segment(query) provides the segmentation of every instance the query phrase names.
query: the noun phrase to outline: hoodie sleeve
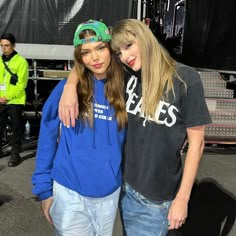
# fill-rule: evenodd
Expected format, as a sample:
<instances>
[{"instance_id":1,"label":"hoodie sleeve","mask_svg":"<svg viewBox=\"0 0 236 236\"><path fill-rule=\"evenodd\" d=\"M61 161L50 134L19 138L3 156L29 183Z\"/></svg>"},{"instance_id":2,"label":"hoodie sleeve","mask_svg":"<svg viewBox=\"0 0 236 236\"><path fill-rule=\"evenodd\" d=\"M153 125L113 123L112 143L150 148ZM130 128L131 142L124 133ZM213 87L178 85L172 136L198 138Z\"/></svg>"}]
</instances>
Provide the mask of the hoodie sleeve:
<instances>
[{"instance_id":1,"label":"hoodie sleeve","mask_svg":"<svg viewBox=\"0 0 236 236\"><path fill-rule=\"evenodd\" d=\"M51 173L53 166L53 162L57 149L57 137L58 139L60 121L58 115L58 106L59 102L64 86L66 80L62 80L54 89L46 102L43 107L42 114L37 151L36 156L36 165L35 170L32 177L33 190L33 194L38 195L40 200L48 199L52 195L52 185L53 181L51 177Z\"/></svg>"}]
</instances>

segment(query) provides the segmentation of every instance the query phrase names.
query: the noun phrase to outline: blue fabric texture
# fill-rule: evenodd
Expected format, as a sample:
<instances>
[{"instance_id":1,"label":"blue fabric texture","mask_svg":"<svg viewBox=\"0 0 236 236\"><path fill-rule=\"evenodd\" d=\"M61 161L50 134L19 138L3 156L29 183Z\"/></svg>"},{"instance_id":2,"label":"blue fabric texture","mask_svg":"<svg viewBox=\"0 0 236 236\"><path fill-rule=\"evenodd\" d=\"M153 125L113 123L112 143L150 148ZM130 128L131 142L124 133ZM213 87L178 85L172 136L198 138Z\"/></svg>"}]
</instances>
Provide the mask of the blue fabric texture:
<instances>
[{"instance_id":1,"label":"blue fabric texture","mask_svg":"<svg viewBox=\"0 0 236 236\"><path fill-rule=\"evenodd\" d=\"M105 80L98 80L94 78L94 92L93 113L94 119L92 128L87 124L78 119L75 128L67 128L62 125L60 130L60 121L58 115L58 105L66 80L60 81L53 91L43 107L38 146L36 157L36 167L32 177L32 182L34 186L33 193L39 196L40 200L46 199L52 195L52 190L53 180L69 189L78 192L80 195L90 197L103 197L112 193L120 187L121 183L121 168L120 166L122 154L122 150L126 132L124 129L118 132L118 125L114 115L114 109L110 106L104 94Z\"/></svg>"},{"instance_id":2,"label":"blue fabric texture","mask_svg":"<svg viewBox=\"0 0 236 236\"><path fill-rule=\"evenodd\" d=\"M121 194L120 208L121 216L123 223L124 231L124 235L131 236L129 235L142 236L166 236L168 232L168 220L167 220L170 204L171 206L171 201L155 202L149 200L142 195L136 191L128 184L124 184Z\"/></svg>"}]
</instances>

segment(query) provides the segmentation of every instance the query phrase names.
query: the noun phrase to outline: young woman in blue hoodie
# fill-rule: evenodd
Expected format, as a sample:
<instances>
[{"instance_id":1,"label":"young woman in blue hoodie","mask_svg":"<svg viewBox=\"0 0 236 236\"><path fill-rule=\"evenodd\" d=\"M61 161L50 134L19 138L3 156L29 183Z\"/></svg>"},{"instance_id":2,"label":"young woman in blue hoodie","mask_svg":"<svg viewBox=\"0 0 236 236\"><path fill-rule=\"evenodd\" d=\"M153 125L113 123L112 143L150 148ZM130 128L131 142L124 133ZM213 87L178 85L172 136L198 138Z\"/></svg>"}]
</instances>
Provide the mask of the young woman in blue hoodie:
<instances>
[{"instance_id":1,"label":"young woman in blue hoodie","mask_svg":"<svg viewBox=\"0 0 236 236\"><path fill-rule=\"evenodd\" d=\"M96 235L111 236L115 219L121 184L121 160L123 145L125 137L125 128L127 120L127 115L125 111L123 73L120 65L110 47L111 36L106 25L98 21L90 20L79 25L74 35L74 52L75 68L80 77L77 95L79 99L80 114L74 128L67 128L60 124L58 113L59 102L66 80L61 81L55 88L43 107L36 161L36 167L32 177L33 193L38 196L41 201L43 211L48 221L55 226L56 235L70 235L91 236Z\"/></svg>"}]
</instances>

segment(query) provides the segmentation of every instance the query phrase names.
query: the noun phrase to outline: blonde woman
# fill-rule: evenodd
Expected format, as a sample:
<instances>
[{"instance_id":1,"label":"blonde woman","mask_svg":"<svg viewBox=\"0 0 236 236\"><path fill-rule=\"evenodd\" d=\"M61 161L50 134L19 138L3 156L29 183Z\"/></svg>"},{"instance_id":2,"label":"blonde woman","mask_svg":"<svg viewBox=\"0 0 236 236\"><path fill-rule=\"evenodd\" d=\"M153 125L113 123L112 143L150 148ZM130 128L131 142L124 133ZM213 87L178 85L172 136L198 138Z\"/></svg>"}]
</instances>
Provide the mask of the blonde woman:
<instances>
[{"instance_id":1,"label":"blonde woman","mask_svg":"<svg viewBox=\"0 0 236 236\"><path fill-rule=\"evenodd\" d=\"M123 64L126 72L125 80L126 88L126 110L128 114L128 122L127 139L124 150L124 181L120 204L121 213L125 234L129 236L147 236L166 235L169 229L176 229L182 226L187 218L188 206L190 195L204 147L205 125L212 122L205 102L202 83L198 74L194 69L176 62L160 44L146 25L136 19L126 19L120 21L112 30L112 48ZM78 111L76 99L72 100L64 95L73 92L78 76L73 71L61 101L60 110L60 117L65 125L73 125ZM188 144L185 163L182 167L181 150L187 138Z\"/></svg>"},{"instance_id":2,"label":"blonde woman","mask_svg":"<svg viewBox=\"0 0 236 236\"><path fill-rule=\"evenodd\" d=\"M79 25L74 36L74 47L75 69L79 75L78 90L74 96L79 98L80 114L74 128L60 127L60 121L58 115L58 105L66 80L62 81L56 86L43 108L43 113L41 121L39 140L36 159L36 167L32 179L34 187L32 192L37 195L41 201L42 209L48 222L54 225L57 236L71 235L90 236L100 235L105 236L111 236L119 198L122 177L121 172L121 161L127 117L123 95L123 73L120 65L110 47L111 36L106 25L98 21L90 20Z\"/></svg>"}]
</instances>

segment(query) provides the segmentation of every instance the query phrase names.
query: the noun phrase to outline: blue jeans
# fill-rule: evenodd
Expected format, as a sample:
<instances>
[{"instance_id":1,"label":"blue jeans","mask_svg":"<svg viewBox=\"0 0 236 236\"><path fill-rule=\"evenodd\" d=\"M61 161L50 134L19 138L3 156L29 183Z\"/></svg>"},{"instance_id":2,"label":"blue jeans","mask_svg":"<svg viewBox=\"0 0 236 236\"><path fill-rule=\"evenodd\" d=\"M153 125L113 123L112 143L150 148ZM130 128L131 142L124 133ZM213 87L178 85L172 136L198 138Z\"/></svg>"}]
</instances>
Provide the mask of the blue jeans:
<instances>
[{"instance_id":1,"label":"blue jeans","mask_svg":"<svg viewBox=\"0 0 236 236\"><path fill-rule=\"evenodd\" d=\"M54 181L53 186L53 202L50 208L49 212L53 222L56 232L56 236L112 236L112 233L117 210L118 200L119 200L120 188L110 195L100 198L91 198L82 196L76 192L69 189L61 185Z\"/></svg>"},{"instance_id":2,"label":"blue jeans","mask_svg":"<svg viewBox=\"0 0 236 236\"><path fill-rule=\"evenodd\" d=\"M124 235L131 236L166 236L168 232L168 222L167 218L170 205L172 201L167 201L159 203L154 202L149 200L137 192L130 186L126 183L123 187L121 195L120 204L121 217L123 222L124 231Z\"/></svg>"}]
</instances>

